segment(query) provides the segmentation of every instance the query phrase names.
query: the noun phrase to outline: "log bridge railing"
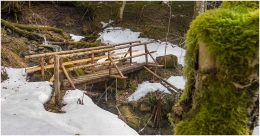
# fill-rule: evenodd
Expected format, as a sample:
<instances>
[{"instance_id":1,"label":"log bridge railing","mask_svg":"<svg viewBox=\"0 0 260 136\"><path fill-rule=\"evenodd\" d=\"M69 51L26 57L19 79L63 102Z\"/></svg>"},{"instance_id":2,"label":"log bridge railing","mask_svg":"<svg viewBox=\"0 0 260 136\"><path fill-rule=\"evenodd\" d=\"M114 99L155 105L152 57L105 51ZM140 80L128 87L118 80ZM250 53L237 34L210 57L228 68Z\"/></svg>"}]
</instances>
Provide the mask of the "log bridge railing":
<instances>
[{"instance_id":1,"label":"log bridge railing","mask_svg":"<svg viewBox=\"0 0 260 136\"><path fill-rule=\"evenodd\" d=\"M60 86L59 75L62 71L63 72L70 84L73 89L77 89L76 88L70 77L68 73L68 71L72 71L76 69L83 68L91 67L91 69L92 73L97 72L99 71L95 71L95 66L98 66L108 64L109 66L108 71L109 69L109 77L112 78L126 78L120 70L117 65L116 62L129 59L129 63L132 63L132 58L141 56L145 55L145 65L150 67L152 66L157 67L161 67L164 65L159 65L151 54L157 52L155 51L148 51L147 46L149 44L154 42L155 41L143 42L143 43L139 41L130 41L132 42L127 42L102 46L80 49L66 51L56 52L26 56L25 55L25 59L36 58L41 58L41 62L39 66L37 67L30 67L25 69L26 74L27 73L31 73L37 71L41 71L42 79L43 81L45 72L44 74L45 69L49 69L54 68L54 85L55 93L56 91L59 95ZM69 62L63 62L63 58L67 58L67 57L71 58L77 56L82 56L85 55L91 55L91 57L83 59L71 61ZM133 55L133 52L137 52L137 50L133 50L132 47L139 46L140 46L143 45L144 47L144 53ZM54 59L54 64L45 65L45 60L44 62L45 57L51 57L51 55ZM83 65L66 68L64 66L73 64L82 63L83 62L92 62L89 64ZM111 54L111 50L112 51L120 49L125 49L123 48L128 48L128 52L122 52L114 54ZM152 58L155 63L156 64L148 64L148 55ZM119 74L120 75L117 75L113 74L111 69L113 64L114 67ZM94 61L103 58L107 58L107 60L99 63ZM113 56L121 55L125 54L124 57L120 58L113 59ZM107 55L99 56L94 57L96 56L94 55L98 53L107 53Z\"/></svg>"}]
</instances>

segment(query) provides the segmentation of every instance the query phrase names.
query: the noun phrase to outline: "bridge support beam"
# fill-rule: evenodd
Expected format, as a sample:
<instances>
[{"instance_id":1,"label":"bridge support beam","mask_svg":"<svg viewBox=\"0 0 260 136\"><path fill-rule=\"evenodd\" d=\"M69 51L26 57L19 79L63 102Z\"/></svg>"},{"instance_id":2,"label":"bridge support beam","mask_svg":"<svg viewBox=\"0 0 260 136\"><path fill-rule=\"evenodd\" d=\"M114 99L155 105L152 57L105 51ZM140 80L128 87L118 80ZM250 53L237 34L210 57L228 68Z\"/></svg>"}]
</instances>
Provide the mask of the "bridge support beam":
<instances>
[{"instance_id":1,"label":"bridge support beam","mask_svg":"<svg viewBox=\"0 0 260 136\"><path fill-rule=\"evenodd\" d=\"M55 97L55 103L60 106L61 106L60 103L60 87L59 74L59 70L60 66L59 61L59 55L55 55L54 60L54 94L53 94Z\"/></svg>"}]
</instances>

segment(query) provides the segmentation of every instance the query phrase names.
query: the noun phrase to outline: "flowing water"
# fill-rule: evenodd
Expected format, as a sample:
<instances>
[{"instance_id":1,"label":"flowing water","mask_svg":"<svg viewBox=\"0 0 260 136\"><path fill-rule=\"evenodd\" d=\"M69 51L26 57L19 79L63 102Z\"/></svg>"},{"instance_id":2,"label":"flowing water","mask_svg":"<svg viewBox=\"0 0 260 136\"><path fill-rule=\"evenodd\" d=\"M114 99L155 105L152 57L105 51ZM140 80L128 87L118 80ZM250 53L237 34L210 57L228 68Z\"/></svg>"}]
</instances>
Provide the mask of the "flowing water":
<instances>
[{"instance_id":1,"label":"flowing water","mask_svg":"<svg viewBox=\"0 0 260 136\"><path fill-rule=\"evenodd\" d=\"M53 45L47 41L46 37L44 35L44 38L43 45L50 46L52 46L53 50L53 52L58 52L62 51L62 48L61 47L57 45Z\"/></svg>"}]
</instances>

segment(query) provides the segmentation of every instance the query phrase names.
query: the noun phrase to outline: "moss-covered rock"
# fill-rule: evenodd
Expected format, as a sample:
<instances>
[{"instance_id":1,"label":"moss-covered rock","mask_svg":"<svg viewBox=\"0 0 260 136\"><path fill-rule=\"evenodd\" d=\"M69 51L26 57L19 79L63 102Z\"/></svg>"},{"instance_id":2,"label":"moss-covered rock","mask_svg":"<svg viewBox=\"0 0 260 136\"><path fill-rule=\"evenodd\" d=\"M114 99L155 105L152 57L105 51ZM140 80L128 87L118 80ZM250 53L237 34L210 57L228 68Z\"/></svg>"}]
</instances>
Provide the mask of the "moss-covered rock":
<instances>
[{"instance_id":1,"label":"moss-covered rock","mask_svg":"<svg viewBox=\"0 0 260 136\"><path fill-rule=\"evenodd\" d=\"M123 106L119 108L120 111L122 115L123 120L125 120L128 125L135 129L137 129L139 125L139 120L134 116L133 115L131 111L131 108L128 106Z\"/></svg>"},{"instance_id":2,"label":"moss-covered rock","mask_svg":"<svg viewBox=\"0 0 260 136\"><path fill-rule=\"evenodd\" d=\"M223 2L220 8L213 10L209 10L199 15L191 24L187 34L184 72L184 76L186 79L186 83L184 91L179 102L183 104L192 99L192 107L183 116L183 120L178 123L174 130L175 134L190 135L194 134L215 135L248 135L249 131L248 120L250 115L247 109L247 103L251 102L253 96L258 94L259 86L255 86L254 84L259 82L254 78L250 78L254 75L258 75L259 66L257 63L253 65L254 60L258 60L259 50L259 9L258 2L250 2L245 1L241 2ZM201 70L198 66L198 51L200 47L199 44L202 40L205 44L208 55L212 56L214 61L214 71L207 71ZM249 85L246 87L243 85Z\"/></svg>"},{"instance_id":3,"label":"moss-covered rock","mask_svg":"<svg viewBox=\"0 0 260 136\"><path fill-rule=\"evenodd\" d=\"M164 56L160 56L156 57L156 61L161 65L165 65L166 68L173 68L177 67L178 63L178 59L175 55L171 54ZM166 66L165 63L165 57L166 59Z\"/></svg>"},{"instance_id":4,"label":"moss-covered rock","mask_svg":"<svg viewBox=\"0 0 260 136\"><path fill-rule=\"evenodd\" d=\"M125 79L117 79L117 89L121 90L125 90L127 86L127 80ZM108 85L111 85L112 87L116 87L116 84L115 79L112 79L108 81Z\"/></svg>"},{"instance_id":5,"label":"moss-covered rock","mask_svg":"<svg viewBox=\"0 0 260 136\"><path fill-rule=\"evenodd\" d=\"M150 108L147 103L141 103L140 108L139 107L140 111L150 111Z\"/></svg>"},{"instance_id":6,"label":"moss-covered rock","mask_svg":"<svg viewBox=\"0 0 260 136\"><path fill-rule=\"evenodd\" d=\"M137 79L138 83L142 83L145 77L145 75L146 75L144 70L142 70L138 72L137 75Z\"/></svg>"}]
</instances>

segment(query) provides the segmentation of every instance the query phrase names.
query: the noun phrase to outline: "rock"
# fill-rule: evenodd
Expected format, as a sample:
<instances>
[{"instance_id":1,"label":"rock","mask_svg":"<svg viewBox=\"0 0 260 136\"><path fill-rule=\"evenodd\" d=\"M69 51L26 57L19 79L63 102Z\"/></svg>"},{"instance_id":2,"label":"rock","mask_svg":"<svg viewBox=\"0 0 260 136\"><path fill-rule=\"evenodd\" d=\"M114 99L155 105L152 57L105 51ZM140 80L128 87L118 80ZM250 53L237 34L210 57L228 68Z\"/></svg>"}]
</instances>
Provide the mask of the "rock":
<instances>
[{"instance_id":1,"label":"rock","mask_svg":"<svg viewBox=\"0 0 260 136\"><path fill-rule=\"evenodd\" d=\"M125 90L127 86L127 82L126 79L117 79L117 89L121 90ZM116 83L115 81L114 83L115 79L111 79L110 81L109 79L108 86L112 84L112 87L116 87Z\"/></svg>"},{"instance_id":2,"label":"rock","mask_svg":"<svg viewBox=\"0 0 260 136\"><path fill-rule=\"evenodd\" d=\"M135 129L138 129L139 125L139 120L134 116L133 115L130 110L129 106L123 106L119 108L120 111L122 115L121 115L124 121L131 127Z\"/></svg>"},{"instance_id":3,"label":"rock","mask_svg":"<svg viewBox=\"0 0 260 136\"><path fill-rule=\"evenodd\" d=\"M177 67L178 63L178 59L175 55L171 54L168 54L170 55L166 55L166 68L173 68ZM164 60L165 56L158 56L157 58L156 56L156 61L161 65L165 65L165 58Z\"/></svg>"},{"instance_id":4,"label":"rock","mask_svg":"<svg viewBox=\"0 0 260 136\"><path fill-rule=\"evenodd\" d=\"M138 108L142 111L150 111L150 107L146 104L148 103L141 103L140 108Z\"/></svg>"}]
</instances>

